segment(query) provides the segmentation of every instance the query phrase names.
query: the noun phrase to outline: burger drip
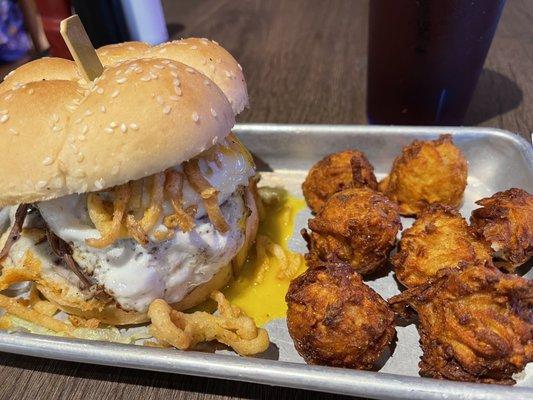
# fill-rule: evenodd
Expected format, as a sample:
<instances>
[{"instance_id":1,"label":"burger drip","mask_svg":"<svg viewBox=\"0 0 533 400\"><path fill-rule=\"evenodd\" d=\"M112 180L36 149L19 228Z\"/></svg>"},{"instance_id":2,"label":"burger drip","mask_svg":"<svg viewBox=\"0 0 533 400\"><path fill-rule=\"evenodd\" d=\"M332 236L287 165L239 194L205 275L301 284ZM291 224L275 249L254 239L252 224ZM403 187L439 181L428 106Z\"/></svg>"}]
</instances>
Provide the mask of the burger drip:
<instances>
[{"instance_id":1,"label":"burger drip","mask_svg":"<svg viewBox=\"0 0 533 400\"><path fill-rule=\"evenodd\" d=\"M80 280L82 284L82 289L87 289L93 285L93 284L84 273L72 256L72 250L69 244L56 235L45 225L45 230L46 238L52 250ZM20 238L23 226L27 216L30 210L38 212L38 209L32 208L30 204L20 204L17 208L15 215L13 226L12 226L5 244L0 253L0 261L4 259L8 254L15 242Z\"/></svg>"}]
</instances>

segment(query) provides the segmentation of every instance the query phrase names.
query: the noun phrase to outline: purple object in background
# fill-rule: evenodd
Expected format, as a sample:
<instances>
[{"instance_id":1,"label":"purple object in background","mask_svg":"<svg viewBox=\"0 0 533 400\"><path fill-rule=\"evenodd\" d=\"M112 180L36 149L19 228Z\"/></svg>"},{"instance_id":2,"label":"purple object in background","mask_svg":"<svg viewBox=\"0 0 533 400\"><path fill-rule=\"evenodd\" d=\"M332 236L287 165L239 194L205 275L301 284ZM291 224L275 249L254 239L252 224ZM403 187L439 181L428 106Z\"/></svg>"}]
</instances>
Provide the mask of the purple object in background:
<instances>
[{"instance_id":1,"label":"purple object in background","mask_svg":"<svg viewBox=\"0 0 533 400\"><path fill-rule=\"evenodd\" d=\"M464 118L506 0L370 0L370 9L368 53L368 81L367 114L370 123L409 125L461 125Z\"/></svg>"},{"instance_id":2,"label":"purple object in background","mask_svg":"<svg viewBox=\"0 0 533 400\"><path fill-rule=\"evenodd\" d=\"M13 0L0 0L0 62L12 62L17 60L26 54L30 48L30 41L24 26L24 21L22 13L17 3Z\"/></svg>"}]
</instances>

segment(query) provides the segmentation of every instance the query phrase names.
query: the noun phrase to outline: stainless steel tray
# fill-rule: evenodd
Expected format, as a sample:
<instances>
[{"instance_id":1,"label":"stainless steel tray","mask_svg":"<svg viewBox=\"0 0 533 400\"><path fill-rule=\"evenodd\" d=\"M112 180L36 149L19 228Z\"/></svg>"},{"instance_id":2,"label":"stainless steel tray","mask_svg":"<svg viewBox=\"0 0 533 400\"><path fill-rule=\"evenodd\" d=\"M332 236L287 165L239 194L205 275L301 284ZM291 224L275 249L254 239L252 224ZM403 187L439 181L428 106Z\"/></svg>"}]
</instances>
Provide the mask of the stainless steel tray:
<instances>
[{"instance_id":1,"label":"stainless steel tray","mask_svg":"<svg viewBox=\"0 0 533 400\"><path fill-rule=\"evenodd\" d=\"M414 325L398 328L398 342L392 355L385 360L379 372L371 372L305 365L294 349L283 319L267 324L273 343L266 353L256 358L238 357L229 352L206 353L150 348L138 346L76 340L17 333L0 332L0 351L72 361L220 378L376 398L397 399L529 399L533 399L533 364L517 377L518 384L513 387L441 381L419 377L417 364L421 352L418 345L418 334ZM431 139L443 133L453 133L455 143L463 150L469 162L469 179L462 210L463 216L469 216L474 200L511 187L521 187L533 193L533 151L531 145L518 136L502 130L482 128L461 128L301 125L240 124L234 130L256 157L264 185L282 185L296 195L301 196L300 185L309 167L326 154L348 148L357 148L365 152L375 167L378 178L388 172L392 161L399 153L402 146L416 139ZM386 299L400 291L390 273L367 282ZM304 244L298 233L310 216L308 210L299 214L291 245L294 250L305 251ZM404 228L411 224L411 220L404 220ZM533 271L529 271L528 278L533 277Z\"/></svg>"}]
</instances>

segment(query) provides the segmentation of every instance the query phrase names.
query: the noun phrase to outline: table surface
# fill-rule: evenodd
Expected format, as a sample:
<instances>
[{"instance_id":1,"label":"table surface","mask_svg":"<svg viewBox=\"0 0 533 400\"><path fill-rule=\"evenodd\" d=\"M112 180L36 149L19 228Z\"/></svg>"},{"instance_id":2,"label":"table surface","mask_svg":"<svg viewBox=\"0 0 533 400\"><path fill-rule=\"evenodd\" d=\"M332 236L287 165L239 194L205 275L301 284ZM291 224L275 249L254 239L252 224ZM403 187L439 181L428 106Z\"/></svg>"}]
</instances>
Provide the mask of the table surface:
<instances>
[{"instance_id":1,"label":"table surface","mask_svg":"<svg viewBox=\"0 0 533 400\"><path fill-rule=\"evenodd\" d=\"M252 106L238 118L242 122L365 124L366 68L366 52L368 0L280 0L264 1L242 0L176 1L163 1L170 32L173 38L195 36L216 39L237 58L244 68ZM79 399L126 398L130 400L167 398L180 399L267 399L342 398L337 396L253 384L55 361L0 353L0 399ZM515 132L530 140L533 127L533 0L508 0L464 125L492 126ZM0 67L1 74L10 67Z\"/></svg>"}]
</instances>

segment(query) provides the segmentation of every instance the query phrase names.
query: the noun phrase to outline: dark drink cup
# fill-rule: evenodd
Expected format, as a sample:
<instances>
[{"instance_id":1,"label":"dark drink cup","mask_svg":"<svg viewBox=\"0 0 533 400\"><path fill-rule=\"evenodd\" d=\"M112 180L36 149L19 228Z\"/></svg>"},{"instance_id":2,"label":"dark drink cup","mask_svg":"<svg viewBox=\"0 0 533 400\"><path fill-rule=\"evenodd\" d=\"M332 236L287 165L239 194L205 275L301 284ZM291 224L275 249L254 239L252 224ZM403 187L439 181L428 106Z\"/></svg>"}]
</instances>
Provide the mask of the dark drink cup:
<instances>
[{"instance_id":1,"label":"dark drink cup","mask_svg":"<svg viewBox=\"0 0 533 400\"><path fill-rule=\"evenodd\" d=\"M368 81L367 112L369 123L380 124L423 125L458 125L462 123L491 43L505 0L370 0L369 40L368 45Z\"/></svg>"}]
</instances>

